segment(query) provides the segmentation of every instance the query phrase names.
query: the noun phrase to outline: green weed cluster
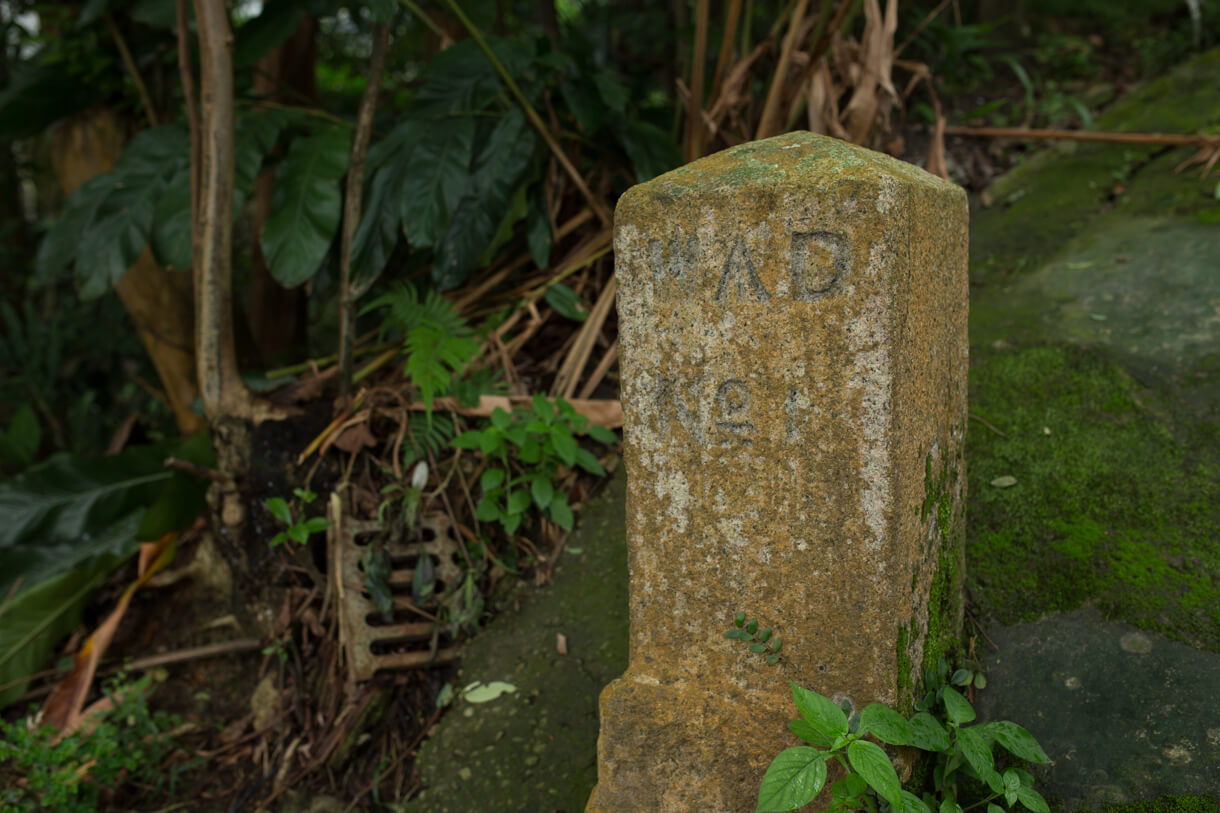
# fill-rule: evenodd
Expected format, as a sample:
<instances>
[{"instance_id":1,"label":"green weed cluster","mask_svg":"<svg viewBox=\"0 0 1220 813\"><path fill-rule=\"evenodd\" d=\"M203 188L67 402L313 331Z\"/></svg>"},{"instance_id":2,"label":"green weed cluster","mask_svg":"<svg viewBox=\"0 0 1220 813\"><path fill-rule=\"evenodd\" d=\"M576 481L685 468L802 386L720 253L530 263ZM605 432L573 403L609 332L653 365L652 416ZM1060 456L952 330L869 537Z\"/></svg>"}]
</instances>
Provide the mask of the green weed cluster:
<instances>
[{"instance_id":1,"label":"green weed cluster","mask_svg":"<svg viewBox=\"0 0 1220 813\"><path fill-rule=\"evenodd\" d=\"M0 724L0 813L42 810L53 810L62 813L84 813L98 810L104 795L119 791L134 792L164 789L171 793L178 773L195 766L193 762L165 771L162 763L177 747L170 732L182 723L177 716L149 709L148 702L153 677L150 673L132 682L122 674L106 682L103 690L115 705L89 733L79 732L57 740L54 728L30 726L24 721Z\"/></svg>"}]
</instances>

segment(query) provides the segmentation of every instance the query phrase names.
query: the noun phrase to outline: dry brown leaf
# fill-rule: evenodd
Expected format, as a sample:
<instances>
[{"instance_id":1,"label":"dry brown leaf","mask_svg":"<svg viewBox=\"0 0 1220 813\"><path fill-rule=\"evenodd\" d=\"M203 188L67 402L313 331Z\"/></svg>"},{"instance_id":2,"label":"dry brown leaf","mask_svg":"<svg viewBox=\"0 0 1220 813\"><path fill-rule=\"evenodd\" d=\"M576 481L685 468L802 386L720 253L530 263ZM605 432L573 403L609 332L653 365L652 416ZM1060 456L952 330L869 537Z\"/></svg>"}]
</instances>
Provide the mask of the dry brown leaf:
<instances>
[{"instance_id":1,"label":"dry brown leaf","mask_svg":"<svg viewBox=\"0 0 1220 813\"><path fill-rule=\"evenodd\" d=\"M84 643L75 656L73 668L69 675L57 685L42 707L43 723L56 729L61 736L67 736L78 730L85 722L84 704L92 684L98 663L111 642L135 592L172 560L178 533L172 532L151 543L141 544L139 554L139 576L122 594L115 608Z\"/></svg>"},{"instance_id":2,"label":"dry brown leaf","mask_svg":"<svg viewBox=\"0 0 1220 813\"><path fill-rule=\"evenodd\" d=\"M374 447L378 442L369 430L366 421L361 422L345 427L333 442L334 446L346 452L353 453L357 452L364 448Z\"/></svg>"},{"instance_id":3,"label":"dry brown leaf","mask_svg":"<svg viewBox=\"0 0 1220 813\"><path fill-rule=\"evenodd\" d=\"M511 412L515 407L529 407L533 396L497 396L483 395L477 406L467 407L460 404L457 399L446 397L434 399L432 406L433 411L447 411L469 416L482 417L490 416L497 407ZM622 424L622 409L620 400L576 399L569 399L568 402L577 413L585 417L592 423L612 429L620 428ZM425 411L424 402L414 402L407 407L415 411Z\"/></svg>"}]
</instances>

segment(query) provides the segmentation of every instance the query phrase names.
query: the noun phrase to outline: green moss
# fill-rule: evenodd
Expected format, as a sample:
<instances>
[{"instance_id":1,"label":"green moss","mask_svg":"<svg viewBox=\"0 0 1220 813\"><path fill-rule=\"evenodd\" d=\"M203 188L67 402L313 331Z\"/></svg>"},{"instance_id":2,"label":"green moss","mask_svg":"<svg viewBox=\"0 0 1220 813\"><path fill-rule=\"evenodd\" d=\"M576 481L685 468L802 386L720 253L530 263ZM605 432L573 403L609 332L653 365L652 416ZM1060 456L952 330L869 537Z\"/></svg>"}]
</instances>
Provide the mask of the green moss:
<instances>
[{"instance_id":1,"label":"green moss","mask_svg":"<svg viewBox=\"0 0 1220 813\"><path fill-rule=\"evenodd\" d=\"M920 676L941 657L951 658L952 653L960 649L961 643L960 623L963 615L963 575L961 571L964 525L960 518L954 522L952 494L955 490L960 472L961 456L957 455L942 463L935 472L931 453L925 456L925 494L921 509L921 517L925 519L934 512L939 539L937 568L930 586L928 604L928 626L920 669Z\"/></svg>"},{"instance_id":2,"label":"green moss","mask_svg":"<svg viewBox=\"0 0 1220 813\"><path fill-rule=\"evenodd\" d=\"M897 661L897 687L898 709L904 716L912 713L914 700L914 682L911 672L912 664L908 650L910 632L908 626L904 624L899 624L896 649Z\"/></svg>"},{"instance_id":3,"label":"green moss","mask_svg":"<svg viewBox=\"0 0 1220 813\"><path fill-rule=\"evenodd\" d=\"M1220 571L1220 553L1213 540L1220 513L1220 467L1213 457L1195 453L1186 427L1175 437L1168 407L1137 385L1113 360L1097 352L1053 347L1034 347L1019 350L973 352L971 411L1004 433L1004 437L980 423L972 424L968 441L972 483L969 500L968 579L979 613L1006 624L1093 602L1109 615L1203 648L1220 651L1220 588L1211 575ZM988 483L1006 474L1019 481L1013 488L994 488Z\"/></svg>"},{"instance_id":4,"label":"green moss","mask_svg":"<svg viewBox=\"0 0 1220 813\"><path fill-rule=\"evenodd\" d=\"M1150 800L1143 800L1120 804L1116 803L1104 804L1098 813L1220 813L1220 802L1215 797L1188 795L1172 795ZM1087 809L1082 809L1077 813L1096 813Z\"/></svg>"}]
</instances>

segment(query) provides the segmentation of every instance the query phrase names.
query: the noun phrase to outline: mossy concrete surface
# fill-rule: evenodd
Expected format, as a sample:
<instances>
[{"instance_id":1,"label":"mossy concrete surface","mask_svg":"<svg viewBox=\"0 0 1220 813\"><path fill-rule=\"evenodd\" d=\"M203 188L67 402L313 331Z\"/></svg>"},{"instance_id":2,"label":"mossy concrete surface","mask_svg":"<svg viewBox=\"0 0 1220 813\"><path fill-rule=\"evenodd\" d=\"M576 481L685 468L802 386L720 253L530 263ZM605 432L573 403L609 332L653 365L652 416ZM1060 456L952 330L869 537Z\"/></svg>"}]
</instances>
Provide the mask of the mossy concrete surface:
<instances>
[{"instance_id":1,"label":"mossy concrete surface","mask_svg":"<svg viewBox=\"0 0 1220 813\"><path fill-rule=\"evenodd\" d=\"M986 719L1012 719L1036 732L1041 745L1054 758L1054 765L1034 769L1039 791L1067 809L1126 802L1169 793L1220 794L1220 655L1199 651L1122 623L1105 621L1096 610L1081 610L989 632L999 649L989 660L989 688L979 694L979 713Z\"/></svg>"},{"instance_id":2,"label":"mossy concrete surface","mask_svg":"<svg viewBox=\"0 0 1220 813\"><path fill-rule=\"evenodd\" d=\"M503 612L463 650L458 689L474 681L504 681L517 689L485 704L458 699L421 750L416 767L426 789L405 808L416 813L491 811L498 813L581 812L596 780L597 700L602 687L627 667L626 537L623 528L625 482L622 466L601 494L587 503L558 563L550 587L524 590L518 609ZM566 636L567 655L558 652L557 635Z\"/></svg>"},{"instance_id":3,"label":"mossy concrete surface","mask_svg":"<svg viewBox=\"0 0 1220 813\"><path fill-rule=\"evenodd\" d=\"M1091 604L1113 617L1197 647L1220 652L1220 273L1220 231L1215 222L1217 181L1172 172L1191 150L1142 150L1096 145L1074 151L1047 150L996 184L993 207L977 213L972 225L971 420L967 451L970 491L968 522L968 579L976 611L985 621L1010 623ZM1101 129L1189 132L1220 123L1220 49L1199 57L1120 102L1098 121ZM1015 477L1016 485L1004 488L990 484L1002 477ZM1070 235L1049 224L1078 223Z\"/></svg>"}]
</instances>

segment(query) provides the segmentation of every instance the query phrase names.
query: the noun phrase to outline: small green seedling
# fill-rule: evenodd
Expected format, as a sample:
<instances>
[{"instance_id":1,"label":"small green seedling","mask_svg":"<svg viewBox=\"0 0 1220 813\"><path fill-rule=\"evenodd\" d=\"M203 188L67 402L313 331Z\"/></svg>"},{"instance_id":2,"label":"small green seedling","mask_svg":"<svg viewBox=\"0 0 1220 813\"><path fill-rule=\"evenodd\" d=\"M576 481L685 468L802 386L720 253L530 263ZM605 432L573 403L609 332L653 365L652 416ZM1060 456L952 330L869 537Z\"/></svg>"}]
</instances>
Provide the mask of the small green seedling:
<instances>
[{"instance_id":1,"label":"small green seedling","mask_svg":"<svg viewBox=\"0 0 1220 813\"><path fill-rule=\"evenodd\" d=\"M747 621L745 611L740 611L734 618L735 627L725 633L725 637L746 642L748 651L755 654L767 654L765 661L769 666L778 663L782 640L778 635L773 635L773 630L769 627L759 630L759 624L756 618L752 618Z\"/></svg>"},{"instance_id":2,"label":"small green seedling","mask_svg":"<svg viewBox=\"0 0 1220 813\"><path fill-rule=\"evenodd\" d=\"M279 522L287 527L270 540L269 545L276 546L290 540L304 544L313 533L324 531L329 527L328 521L323 517L304 518L303 514L297 519L287 501L279 497L265 499L265 504L268 510ZM304 504L311 504L318 496L311 491L295 488L292 493Z\"/></svg>"}]
</instances>

